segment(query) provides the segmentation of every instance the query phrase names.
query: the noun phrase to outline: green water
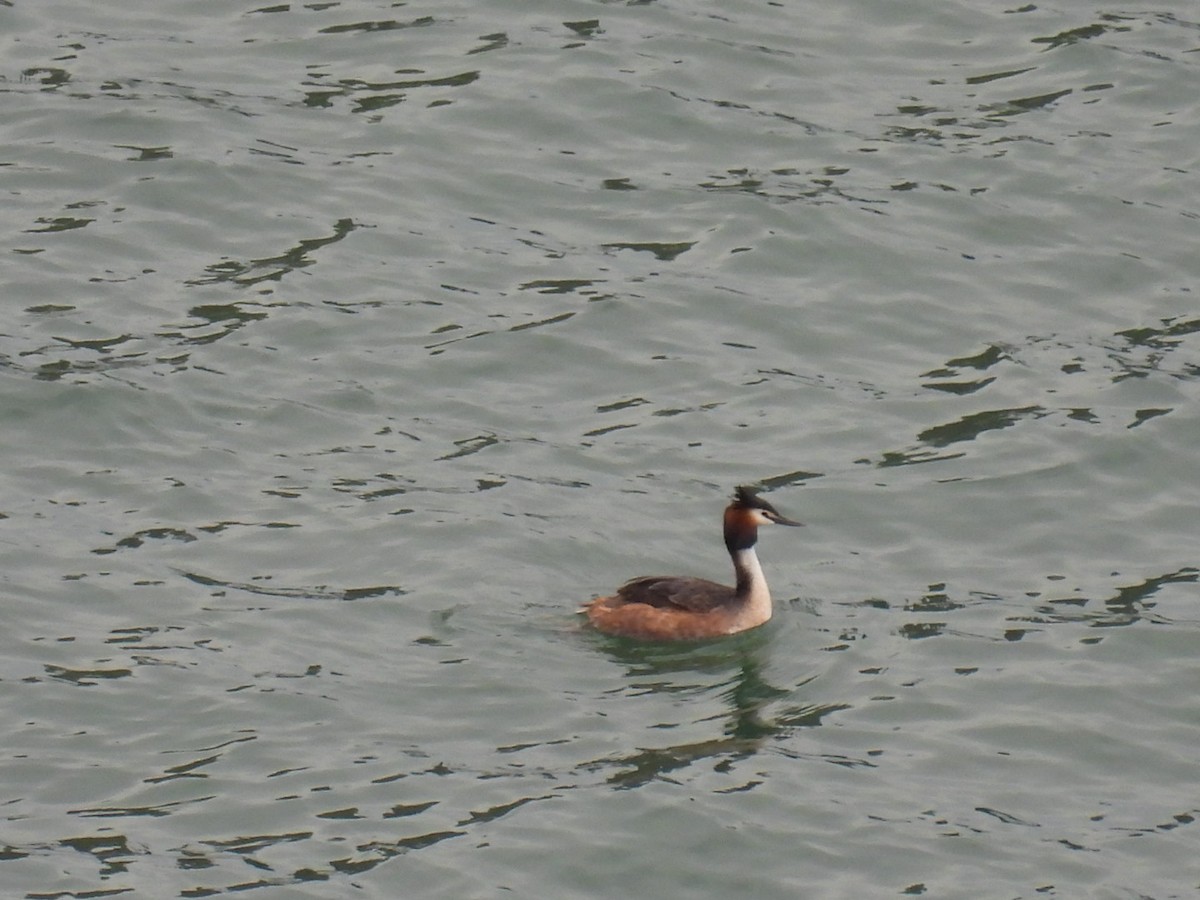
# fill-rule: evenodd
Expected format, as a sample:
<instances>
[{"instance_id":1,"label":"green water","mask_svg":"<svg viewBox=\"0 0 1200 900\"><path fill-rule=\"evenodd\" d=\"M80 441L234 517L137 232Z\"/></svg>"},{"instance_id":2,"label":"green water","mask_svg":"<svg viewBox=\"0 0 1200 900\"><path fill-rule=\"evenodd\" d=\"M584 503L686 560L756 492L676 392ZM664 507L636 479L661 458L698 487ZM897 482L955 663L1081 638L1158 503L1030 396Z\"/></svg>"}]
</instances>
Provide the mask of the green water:
<instances>
[{"instance_id":1,"label":"green water","mask_svg":"<svg viewBox=\"0 0 1200 900\"><path fill-rule=\"evenodd\" d=\"M7 740L0 758L0 893L7 897L377 897L1182 898L1196 895L1198 501L1200 21L1181 1L1144 9L988 4L609 3L127 3L0 3L3 316L0 332L1 699ZM728 578L717 519L732 486L754 482L807 528L763 533L761 550L777 613L760 631L701 646L640 647L581 630L574 609L631 576L661 572Z\"/></svg>"}]
</instances>

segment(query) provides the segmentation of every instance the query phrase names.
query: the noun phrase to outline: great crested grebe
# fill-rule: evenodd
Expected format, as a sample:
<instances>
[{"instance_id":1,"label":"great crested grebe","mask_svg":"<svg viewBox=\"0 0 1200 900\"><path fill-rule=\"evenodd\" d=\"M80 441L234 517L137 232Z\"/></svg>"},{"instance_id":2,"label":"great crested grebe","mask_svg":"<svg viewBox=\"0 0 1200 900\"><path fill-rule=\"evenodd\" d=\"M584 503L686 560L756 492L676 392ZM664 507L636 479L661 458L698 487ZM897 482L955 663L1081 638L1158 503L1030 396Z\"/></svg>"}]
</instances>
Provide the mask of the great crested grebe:
<instances>
[{"instance_id":1,"label":"great crested grebe","mask_svg":"<svg viewBox=\"0 0 1200 900\"><path fill-rule=\"evenodd\" d=\"M724 540L736 572L736 588L694 577L652 576L636 578L622 585L614 595L597 598L584 605L582 611L596 628L606 633L645 640L678 640L714 637L732 634L753 628L766 622L772 616L772 603L767 583L755 551L758 525L774 524L798 526L803 524L784 517L752 488L740 486L724 512Z\"/></svg>"}]
</instances>

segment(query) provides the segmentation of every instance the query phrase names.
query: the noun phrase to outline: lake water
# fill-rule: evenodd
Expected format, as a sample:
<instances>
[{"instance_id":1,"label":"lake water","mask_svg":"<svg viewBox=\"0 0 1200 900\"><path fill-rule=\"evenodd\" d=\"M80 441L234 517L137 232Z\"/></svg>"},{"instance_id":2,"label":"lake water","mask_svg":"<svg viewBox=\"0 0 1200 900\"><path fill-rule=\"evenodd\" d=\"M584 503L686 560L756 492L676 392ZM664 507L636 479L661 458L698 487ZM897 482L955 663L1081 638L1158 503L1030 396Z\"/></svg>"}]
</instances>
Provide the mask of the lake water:
<instances>
[{"instance_id":1,"label":"lake water","mask_svg":"<svg viewBox=\"0 0 1200 900\"><path fill-rule=\"evenodd\" d=\"M553 898L1186 898L1200 893L1200 606L1200 301L1200 9L1182 0L1139 6L958 2L385 2L0 0L3 318L0 322L1 602L0 892L6 897ZM575 607L634 575L662 572L729 578L718 522L726 496L748 482L808 527L763 532L761 549L777 616L758 631L702 645L637 646L581 629Z\"/></svg>"}]
</instances>

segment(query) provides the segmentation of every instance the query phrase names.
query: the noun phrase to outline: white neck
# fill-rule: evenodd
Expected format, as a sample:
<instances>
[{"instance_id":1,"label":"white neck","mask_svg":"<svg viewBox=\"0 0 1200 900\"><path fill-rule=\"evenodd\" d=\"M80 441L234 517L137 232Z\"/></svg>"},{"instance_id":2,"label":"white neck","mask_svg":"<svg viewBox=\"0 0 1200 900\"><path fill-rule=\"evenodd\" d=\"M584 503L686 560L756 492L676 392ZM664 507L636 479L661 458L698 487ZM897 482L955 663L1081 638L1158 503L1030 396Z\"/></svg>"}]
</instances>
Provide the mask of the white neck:
<instances>
[{"instance_id":1,"label":"white neck","mask_svg":"<svg viewBox=\"0 0 1200 900\"><path fill-rule=\"evenodd\" d=\"M735 551L732 556L737 578L738 595L745 605L743 611L739 616L739 625L742 629L752 627L768 620L772 614L772 603L767 582L753 546L746 549Z\"/></svg>"}]
</instances>

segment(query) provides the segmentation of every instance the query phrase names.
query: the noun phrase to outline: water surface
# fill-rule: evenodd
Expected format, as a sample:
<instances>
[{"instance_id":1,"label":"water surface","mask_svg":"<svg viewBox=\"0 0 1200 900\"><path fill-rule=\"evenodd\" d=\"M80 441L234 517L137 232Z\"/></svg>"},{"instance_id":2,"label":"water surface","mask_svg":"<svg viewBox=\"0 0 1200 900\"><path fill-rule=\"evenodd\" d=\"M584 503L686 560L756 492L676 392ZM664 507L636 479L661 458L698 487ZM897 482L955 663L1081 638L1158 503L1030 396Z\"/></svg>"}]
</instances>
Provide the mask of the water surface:
<instances>
[{"instance_id":1,"label":"water surface","mask_svg":"<svg viewBox=\"0 0 1200 900\"><path fill-rule=\"evenodd\" d=\"M1200 344L1197 281L1200 20L1185 2L1140 9L1083 5L706 3L126 3L117 8L60 1L0 4L5 315L0 331L2 694L5 723L0 880L12 897L447 897L538 896L1174 898L1196 893L1196 529ZM662 571L726 578L717 520L730 488L754 482L807 529L762 535L778 615L762 630L711 644L642 648L581 630L575 606L632 575Z\"/></svg>"}]
</instances>

